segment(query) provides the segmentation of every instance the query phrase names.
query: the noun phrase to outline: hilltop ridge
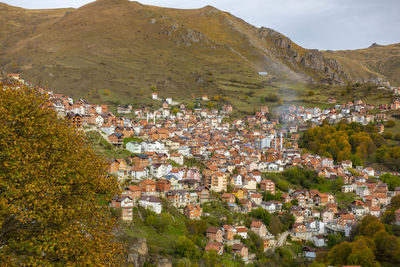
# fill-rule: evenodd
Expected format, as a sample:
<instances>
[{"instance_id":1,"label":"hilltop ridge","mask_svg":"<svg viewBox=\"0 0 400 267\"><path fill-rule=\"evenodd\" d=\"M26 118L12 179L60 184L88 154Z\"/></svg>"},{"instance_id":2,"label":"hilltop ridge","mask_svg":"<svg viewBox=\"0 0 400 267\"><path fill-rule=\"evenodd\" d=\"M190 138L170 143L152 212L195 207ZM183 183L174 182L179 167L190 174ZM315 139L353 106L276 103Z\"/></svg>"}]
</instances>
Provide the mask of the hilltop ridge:
<instances>
[{"instance_id":1,"label":"hilltop ridge","mask_svg":"<svg viewBox=\"0 0 400 267\"><path fill-rule=\"evenodd\" d=\"M399 82L397 76L398 68L393 69L400 51L389 46L367 48L363 53L374 54L375 50L384 51L388 49L396 53L394 63L393 56L384 60L374 59L375 64L360 58L358 49L351 55L352 51L332 52L305 49L293 42L287 37L271 29L265 27L257 28L227 12L221 11L209 5L198 9L179 9L156 7L126 0L99 0L75 9L30 10L9 6L4 4L0 4L0 63L7 72L20 72L29 81L44 87L58 88L64 93L75 96L87 97L99 94L99 90L109 89L116 94L131 98L140 98L152 87L176 98L205 94L247 94L251 86L260 88L259 96L265 86L265 79L259 77L258 72L268 72L268 80L292 83L345 85L349 82L371 82L379 84L387 82Z\"/></svg>"}]
</instances>

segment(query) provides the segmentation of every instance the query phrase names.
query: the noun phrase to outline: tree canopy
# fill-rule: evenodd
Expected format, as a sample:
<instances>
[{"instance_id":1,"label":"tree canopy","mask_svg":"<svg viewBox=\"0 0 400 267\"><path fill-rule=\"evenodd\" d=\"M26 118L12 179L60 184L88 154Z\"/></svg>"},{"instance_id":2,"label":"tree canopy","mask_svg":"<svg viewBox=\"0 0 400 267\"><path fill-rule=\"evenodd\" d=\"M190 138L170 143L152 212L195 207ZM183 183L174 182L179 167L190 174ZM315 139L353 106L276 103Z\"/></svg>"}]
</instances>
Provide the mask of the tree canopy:
<instances>
[{"instance_id":1,"label":"tree canopy","mask_svg":"<svg viewBox=\"0 0 400 267\"><path fill-rule=\"evenodd\" d=\"M117 189L116 181L106 176L106 162L96 154L81 133L64 120L58 118L54 111L48 108L48 98L34 90L24 86L11 86L0 84L0 157L0 261L6 265L99 265L115 265L120 258L121 247L115 240L111 232L115 224L108 209L101 206L100 202L108 201Z\"/></svg>"},{"instance_id":2,"label":"tree canopy","mask_svg":"<svg viewBox=\"0 0 400 267\"><path fill-rule=\"evenodd\" d=\"M400 161L400 146L394 146L388 147L387 142L382 135L377 133L377 131L373 125L368 125L364 126L357 123L340 123L336 125L326 125L311 128L304 133L299 143L300 146L308 149L313 152L326 157L332 158L338 162L345 160L351 160L355 166L362 165L363 161L374 161L382 163L388 167L399 171Z\"/></svg>"},{"instance_id":3,"label":"tree canopy","mask_svg":"<svg viewBox=\"0 0 400 267\"><path fill-rule=\"evenodd\" d=\"M334 246L328 253L327 257L322 260L331 265L349 265L374 266L380 266L380 263L383 263L383 266L398 266L400 262L400 243L395 236L387 232L385 227L379 220L379 219L371 215L366 215L362 220L359 225L357 236L355 238L352 242L342 242Z\"/></svg>"}]
</instances>

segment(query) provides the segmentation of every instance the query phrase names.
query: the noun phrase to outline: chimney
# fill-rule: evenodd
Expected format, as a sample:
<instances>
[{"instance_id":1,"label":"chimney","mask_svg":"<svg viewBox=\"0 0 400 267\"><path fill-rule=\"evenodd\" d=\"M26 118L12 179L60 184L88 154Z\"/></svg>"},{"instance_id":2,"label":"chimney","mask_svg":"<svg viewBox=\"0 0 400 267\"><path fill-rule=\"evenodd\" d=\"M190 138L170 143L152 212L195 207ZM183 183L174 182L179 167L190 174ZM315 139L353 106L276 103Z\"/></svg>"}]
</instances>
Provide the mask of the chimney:
<instances>
[{"instance_id":1,"label":"chimney","mask_svg":"<svg viewBox=\"0 0 400 267\"><path fill-rule=\"evenodd\" d=\"M280 151L283 151L283 133L281 130L280 135Z\"/></svg>"},{"instance_id":2,"label":"chimney","mask_svg":"<svg viewBox=\"0 0 400 267\"><path fill-rule=\"evenodd\" d=\"M154 110L153 117L153 122L155 125L156 121L156 115Z\"/></svg>"},{"instance_id":3,"label":"chimney","mask_svg":"<svg viewBox=\"0 0 400 267\"><path fill-rule=\"evenodd\" d=\"M277 150L277 135L275 130L274 137L274 149Z\"/></svg>"},{"instance_id":4,"label":"chimney","mask_svg":"<svg viewBox=\"0 0 400 267\"><path fill-rule=\"evenodd\" d=\"M147 111L146 115L147 113L147 122L149 122L149 113Z\"/></svg>"}]
</instances>

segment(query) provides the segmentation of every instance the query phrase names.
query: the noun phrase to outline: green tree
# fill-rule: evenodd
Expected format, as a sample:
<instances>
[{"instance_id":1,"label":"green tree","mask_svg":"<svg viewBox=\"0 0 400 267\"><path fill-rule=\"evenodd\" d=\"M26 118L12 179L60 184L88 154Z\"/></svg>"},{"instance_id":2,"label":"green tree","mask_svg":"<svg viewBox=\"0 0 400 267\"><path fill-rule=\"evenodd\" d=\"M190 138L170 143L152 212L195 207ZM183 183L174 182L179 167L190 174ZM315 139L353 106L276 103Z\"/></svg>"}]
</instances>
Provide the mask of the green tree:
<instances>
[{"instance_id":1,"label":"green tree","mask_svg":"<svg viewBox=\"0 0 400 267\"><path fill-rule=\"evenodd\" d=\"M295 218L291 213L287 212L284 212L280 214L279 217L280 220L282 225L281 231L286 231L290 229L293 225L295 222Z\"/></svg>"},{"instance_id":2,"label":"green tree","mask_svg":"<svg viewBox=\"0 0 400 267\"><path fill-rule=\"evenodd\" d=\"M328 256L330 264L337 265L343 265L347 263L347 260L349 256L352 252L352 248L349 242L345 241L333 247L332 250L329 251Z\"/></svg>"},{"instance_id":3,"label":"green tree","mask_svg":"<svg viewBox=\"0 0 400 267\"><path fill-rule=\"evenodd\" d=\"M400 244L398 240L394 235L390 235L390 234L383 230L375 234L373 239L376 245L376 250L377 250L376 254L378 259L381 261L388 262L399 265L400 263Z\"/></svg>"},{"instance_id":4,"label":"green tree","mask_svg":"<svg viewBox=\"0 0 400 267\"><path fill-rule=\"evenodd\" d=\"M270 233L276 236L280 233L282 229L282 225L281 222L277 216L272 216L270 221L269 228L268 226Z\"/></svg>"},{"instance_id":5,"label":"green tree","mask_svg":"<svg viewBox=\"0 0 400 267\"><path fill-rule=\"evenodd\" d=\"M185 236L180 236L176 242L175 247L175 251L178 256L183 257L191 259L198 259L200 256L199 250L198 249L192 240L189 239Z\"/></svg>"},{"instance_id":6,"label":"green tree","mask_svg":"<svg viewBox=\"0 0 400 267\"><path fill-rule=\"evenodd\" d=\"M357 155L351 155L350 157L350 161L351 160L353 165L356 166L363 166L363 164L361 158Z\"/></svg>"},{"instance_id":7,"label":"green tree","mask_svg":"<svg viewBox=\"0 0 400 267\"><path fill-rule=\"evenodd\" d=\"M355 241L351 243L352 251L347 260L347 264L351 264L365 266L378 266L380 265L376 262L374 253L375 247L374 241L365 237L360 237L355 240Z\"/></svg>"},{"instance_id":8,"label":"green tree","mask_svg":"<svg viewBox=\"0 0 400 267\"><path fill-rule=\"evenodd\" d=\"M362 218L359 228L359 234L364 235L370 237L372 237L375 233L376 232L380 231L382 227L384 228L383 224L378 220L378 218L369 214Z\"/></svg>"},{"instance_id":9,"label":"green tree","mask_svg":"<svg viewBox=\"0 0 400 267\"><path fill-rule=\"evenodd\" d=\"M374 234L380 231L385 230L385 228L383 224L379 221L374 221L370 223L364 228L362 233L366 236L371 238L375 235Z\"/></svg>"},{"instance_id":10,"label":"green tree","mask_svg":"<svg viewBox=\"0 0 400 267\"><path fill-rule=\"evenodd\" d=\"M262 208L257 208L248 213L248 216L258 219L261 219L265 225L269 225L271 217L270 213Z\"/></svg>"},{"instance_id":11,"label":"green tree","mask_svg":"<svg viewBox=\"0 0 400 267\"><path fill-rule=\"evenodd\" d=\"M372 250L367 247L362 248L364 249L359 249L349 255L347 262L349 264L355 265L359 265L365 267L369 267L380 266L375 260L375 256Z\"/></svg>"},{"instance_id":12,"label":"green tree","mask_svg":"<svg viewBox=\"0 0 400 267\"><path fill-rule=\"evenodd\" d=\"M393 133L389 131L387 133L386 131L383 135L385 139L392 139L393 137Z\"/></svg>"},{"instance_id":13,"label":"green tree","mask_svg":"<svg viewBox=\"0 0 400 267\"><path fill-rule=\"evenodd\" d=\"M209 250L211 251L206 252L203 257L204 263L206 267L220 267L222 266L220 262L220 260L217 254L214 250Z\"/></svg>"},{"instance_id":14,"label":"green tree","mask_svg":"<svg viewBox=\"0 0 400 267\"><path fill-rule=\"evenodd\" d=\"M375 160L378 162L383 163L385 160L386 155L388 150L386 146L383 146L379 148L376 153Z\"/></svg>"},{"instance_id":15,"label":"green tree","mask_svg":"<svg viewBox=\"0 0 400 267\"><path fill-rule=\"evenodd\" d=\"M109 211L100 205L98 199L108 202L117 191L117 183L112 177L106 177L107 164L96 154L82 134L66 121L58 119L55 112L47 108L48 100L46 96L24 86L10 88L1 85L0 97L0 262L4 265L48 266L53 265L117 265L121 248L111 232L114 226L114 221Z\"/></svg>"},{"instance_id":16,"label":"green tree","mask_svg":"<svg viewBox=\"0 0 400 267\"><path fill-rule=\"evenodd\" d=\"M381 217L381 221L385 224L390 224L394 223L395 219L395 213L393 211L389 210L387 210Z\"/></svg>"},{"instance_id":17,"label":"green tree","mask_svg":"<svg viewBox=\"0 0 400 267\"><path fill-rule=\"evenodd\" d=\"M391 200L390 207L392 210L396 210L400 208L400 195L398 195L394 196Z\"/></svg>"},{"instance_id":18,"label":"green tree","mask_svg":"<svg viewBox=\"0 0 400 267\"><path fill-rule=\"evenodd\" d=\"M187 109L190 110L194 110L194 106L195 106L193 102L191 100L187 105Z\"/></svg>"},{"instance_id":19,"label":"green tree","mask_svg":"<svg viewBox=\"0 0 400 267\"><path fill-rule=\"evenodd\" d=\"M396 124L394 120L388 120L385 125L386 127L390 128L395 126Z\"/></svg>"},{"instance_id":20,"label":"green tree","mask_svg":"<svg viewBox=\"0 0 400 267\"><path fill-rule=\"evenodd\" d=\"M388 186L389 190L394 191L396 187L399 187L400 185L400 177L392 175L388 173L382 175L378 178L383 182L388 184Z\"/></svg>"},{"instance_id":21,"label":"green tree","mask_svg":"<svg viewBox=\"0 0 400 267\"><path fill-rule=\"evenodd\" d=\"M328 236L328 240L327 244L329 248L331 248L338 244L340 244L343 240L344 239L342 235L334 234L329 234Z\"/></svg>"}]
</instances>

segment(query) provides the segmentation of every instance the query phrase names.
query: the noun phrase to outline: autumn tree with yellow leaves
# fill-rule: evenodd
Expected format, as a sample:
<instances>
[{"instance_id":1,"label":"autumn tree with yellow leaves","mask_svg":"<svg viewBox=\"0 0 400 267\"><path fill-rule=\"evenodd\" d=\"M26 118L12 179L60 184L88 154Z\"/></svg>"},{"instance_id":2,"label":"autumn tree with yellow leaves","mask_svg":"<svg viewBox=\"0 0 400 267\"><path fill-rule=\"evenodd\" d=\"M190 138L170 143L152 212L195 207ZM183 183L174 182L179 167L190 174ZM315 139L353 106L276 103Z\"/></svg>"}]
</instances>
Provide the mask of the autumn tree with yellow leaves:
<instances>
[{"instance_id":1,"label":"autumn tree with yellow leaves","mask_svg":"<svg viewBox=\"0 0 400 267\"><path fill-rule=\"evenodd\" d=\"M54 111L48 108L48 100L46 96L24 86L8 86L0 83L0 262L2 266L23 265L35 266L64 265L89 265L98 266L107 265L116 266L121 258L121 247L112 233L114 222L107 208L100 205L100 199L108 201L117 189L116 181L106 176L106 162L95 153L83 135L62 119L58 119Z\"/></svg>"}]
</instances>

